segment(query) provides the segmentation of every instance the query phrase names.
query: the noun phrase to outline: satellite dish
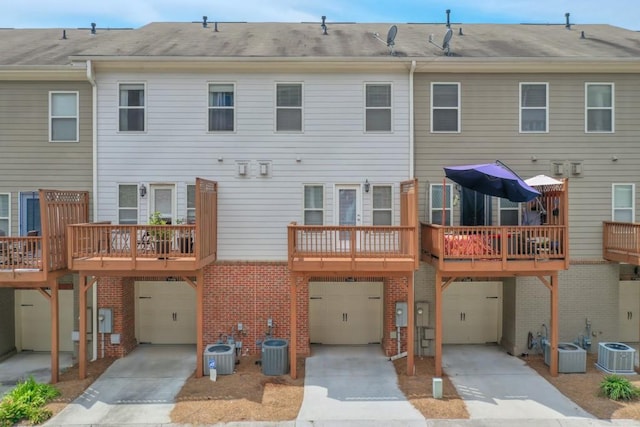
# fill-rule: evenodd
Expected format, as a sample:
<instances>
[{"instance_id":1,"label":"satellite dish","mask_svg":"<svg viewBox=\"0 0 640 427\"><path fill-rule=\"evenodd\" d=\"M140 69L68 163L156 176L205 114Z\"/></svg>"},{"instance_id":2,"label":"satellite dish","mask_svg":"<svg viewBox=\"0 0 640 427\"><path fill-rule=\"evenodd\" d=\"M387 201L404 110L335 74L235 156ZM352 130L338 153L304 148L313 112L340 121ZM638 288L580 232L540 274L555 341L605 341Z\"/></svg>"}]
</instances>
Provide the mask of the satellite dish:
<instances>
[{"instance_id":1,"label":"satellite dish","mask_svg":"<svg viewBox=\"0 0 640 427\"><path fill-rule=\"evenodd\" d=\"M389 28L387 36L387 46L391 47L395 45L395 38L397 34L397 25L393 25Z\"/></svg>"},{"instance_id":2,"label":"satellite dish","mask_svg":"<svg viewBox=\"0 0 640 427\"><path fill-rule=\"evenodd\" d=\"M428 35L428 42L433 45L444 51L445 51L446 56L450 54L450 42L452 38L453 34L453 33L452 29L448 28L443 39L442 46L439 45L434 42L433 41L433 34Z\"/></svg>"}]
</instances>

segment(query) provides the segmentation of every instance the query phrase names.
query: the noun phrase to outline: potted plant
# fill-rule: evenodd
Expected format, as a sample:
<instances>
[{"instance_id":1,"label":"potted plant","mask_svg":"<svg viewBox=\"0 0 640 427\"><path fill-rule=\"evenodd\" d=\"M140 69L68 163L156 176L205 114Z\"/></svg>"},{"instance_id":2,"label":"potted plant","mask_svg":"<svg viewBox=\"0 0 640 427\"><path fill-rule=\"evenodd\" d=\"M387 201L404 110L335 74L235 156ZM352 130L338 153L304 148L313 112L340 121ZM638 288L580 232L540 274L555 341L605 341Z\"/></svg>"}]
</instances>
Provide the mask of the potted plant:
<instances>
[{"instance_id":1,"label":"potted plant","mask_svg":"<svg viewBox=\"0 0 640 427\"><path fill-rule=\"evenodd\" d=\"M180 230L178 234L178 238L177 238L179 250L180 250L181 254L189 254L193 253L193 238L192 233L190 228L185 230ZM176 221L177 224L186 224L186 221L181 218Z\"/></svg>"},{"instance_id":2,"label":"potted plant","mask_svg":"<svg viewBox=\"0 0 640 427\"><path fill-rule=\"evenodd\" d=\"M171 242L173 235L173 231L165 228L155 227L149 231L149 235L155 243L156 251L159 255L164 255L169 253L171 248ZM149 225L164 226L168 224L168 221L163 217L159 211L155 211L149 218Z\"/></svg>"}]
</instances>

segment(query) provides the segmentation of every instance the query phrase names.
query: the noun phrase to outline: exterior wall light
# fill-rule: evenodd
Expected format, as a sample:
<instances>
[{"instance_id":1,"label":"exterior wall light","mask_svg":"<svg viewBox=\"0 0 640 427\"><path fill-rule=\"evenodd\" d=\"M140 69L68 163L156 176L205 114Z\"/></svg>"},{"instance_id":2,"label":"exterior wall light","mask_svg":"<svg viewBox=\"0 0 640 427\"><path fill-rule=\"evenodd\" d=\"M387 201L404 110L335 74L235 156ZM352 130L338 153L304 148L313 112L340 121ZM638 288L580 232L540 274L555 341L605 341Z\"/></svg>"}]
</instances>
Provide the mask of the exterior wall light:
<instances>
[{"instance_id":1,"label":"exterior wall light","mask_svg":"<svg viewBox=\"0 0 640 427\"><path fill-rule=\"evenodd\" d=\"M364 189L367 194L370 190L370 184L368 180L369 179L366 179L364 185Z\"/></svg>"},{"instance_id":2,"label":"exterior wall light","mask_svg":"<svg viewBox=\"0 0 640 427\"><path fill-rule=\"evenodd\" d=\"M140 197L143 198L145 197L147 193L147 189L145 185L143 184L141 184L139 190Z\"/></svg>"}]
</instances>

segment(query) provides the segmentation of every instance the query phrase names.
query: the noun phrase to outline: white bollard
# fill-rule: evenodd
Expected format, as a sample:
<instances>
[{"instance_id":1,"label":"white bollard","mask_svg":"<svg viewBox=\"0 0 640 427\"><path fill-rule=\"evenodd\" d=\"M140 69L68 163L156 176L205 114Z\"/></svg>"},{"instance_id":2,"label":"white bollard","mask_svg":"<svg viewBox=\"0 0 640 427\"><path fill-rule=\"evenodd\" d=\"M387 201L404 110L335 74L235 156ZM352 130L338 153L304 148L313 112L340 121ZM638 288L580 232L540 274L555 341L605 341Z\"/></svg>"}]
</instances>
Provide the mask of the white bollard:
<instances>
[{"instance_id":1,"label":"white bollard","mask_svg":"<svg viewBox=\"0 0 640 427\"><path fill-rule=\"evenodd\" d=\"M215 359L212 358L209 362L210 380L215 382L217 378L217 373Z\"/></svg>"},{"instance_id":2,"label":"white bollard","mask_svg":"<svg viewBox=\"0 0 640 427\"><path fill-rule=\"evenodd\" d=\"M433 397L437 399L441 399L443 396L443 383L441 378L433 378L432 385Z\"/></svg>"}]
</instances>

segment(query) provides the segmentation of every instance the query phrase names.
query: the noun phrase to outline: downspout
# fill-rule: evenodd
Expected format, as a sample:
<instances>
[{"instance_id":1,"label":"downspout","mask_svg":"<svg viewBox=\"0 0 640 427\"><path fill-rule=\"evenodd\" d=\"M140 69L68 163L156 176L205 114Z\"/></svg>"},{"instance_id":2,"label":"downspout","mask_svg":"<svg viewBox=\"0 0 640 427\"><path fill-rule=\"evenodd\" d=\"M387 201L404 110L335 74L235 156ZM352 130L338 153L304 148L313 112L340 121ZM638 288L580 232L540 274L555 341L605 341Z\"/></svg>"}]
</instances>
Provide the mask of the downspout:
<instances>
[{"instance_id":1,"label":"downspout","mask_svg":"<svg viewBox=\"0 0 640 427\"><path fill-rule=\"evenodd\" d=\"M416 62L414 59L411 63L409 78L409 175L408 179L414 179L414 74L416 67Z\"/></svg>"},{"instance_id":2,"label":"downspout","mask_svg":"<svg viewBox=\"0 0 640 427\"><path fill-rule=\"evenodd\" d=\"M87 72L87 79L92 87L92 185L93 211L92 218L94 222L98 217L97 177L97 92L97 88L91 60L87 60L86 68ZM97 308L98 304L97 298L98 288L98 283L96 282L93 287L92 298L92 357L92 361L97 360L97 352L98 348L97 317L98 312Z\"/></svg>"}]
</instances>

